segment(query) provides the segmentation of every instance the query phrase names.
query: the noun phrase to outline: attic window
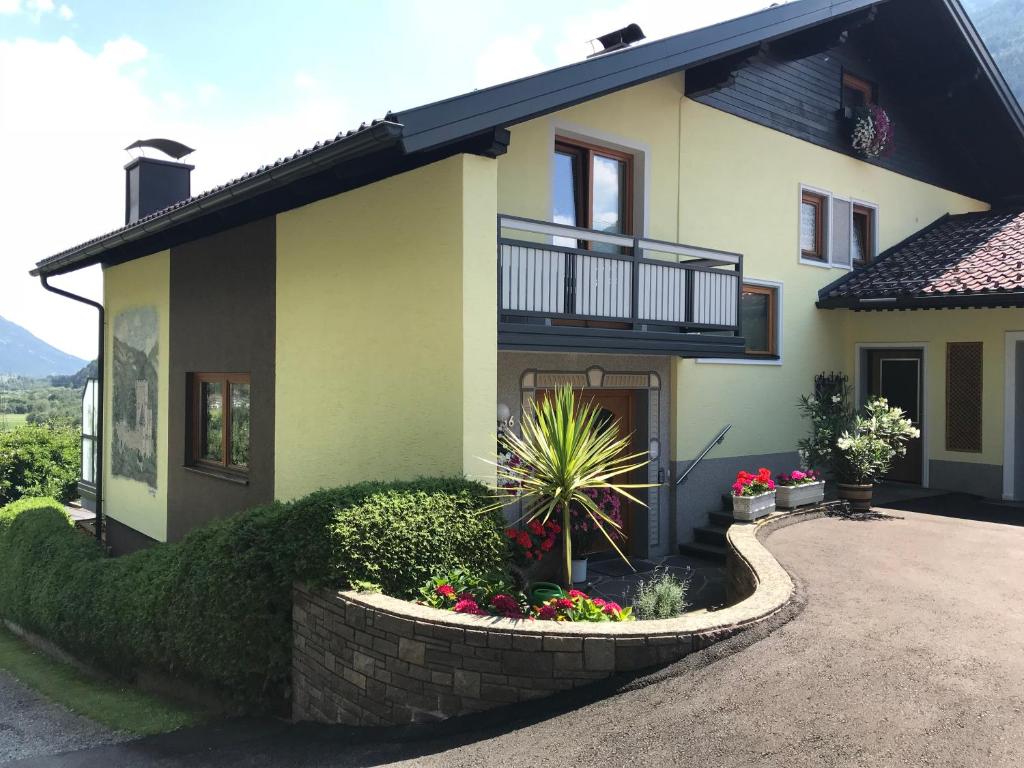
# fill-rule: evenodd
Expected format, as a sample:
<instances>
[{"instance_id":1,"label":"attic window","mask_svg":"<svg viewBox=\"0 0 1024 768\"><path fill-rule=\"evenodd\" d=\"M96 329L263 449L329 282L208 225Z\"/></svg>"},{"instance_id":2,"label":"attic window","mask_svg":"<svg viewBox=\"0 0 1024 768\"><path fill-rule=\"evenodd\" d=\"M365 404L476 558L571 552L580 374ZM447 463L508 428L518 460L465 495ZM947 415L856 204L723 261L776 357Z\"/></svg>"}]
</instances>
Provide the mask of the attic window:
<instances>
[{"instance_id":1,"label":"attic window","mask_svg":"<svg viewBox=\"0 0 1024 768\"><path fill-rule=\"evenodd\" d=\"M874 84L848 72L844 72L842 79L842 106L848 108L863 107L876 103L876 90Z\"/></svg>"}]
</instances>

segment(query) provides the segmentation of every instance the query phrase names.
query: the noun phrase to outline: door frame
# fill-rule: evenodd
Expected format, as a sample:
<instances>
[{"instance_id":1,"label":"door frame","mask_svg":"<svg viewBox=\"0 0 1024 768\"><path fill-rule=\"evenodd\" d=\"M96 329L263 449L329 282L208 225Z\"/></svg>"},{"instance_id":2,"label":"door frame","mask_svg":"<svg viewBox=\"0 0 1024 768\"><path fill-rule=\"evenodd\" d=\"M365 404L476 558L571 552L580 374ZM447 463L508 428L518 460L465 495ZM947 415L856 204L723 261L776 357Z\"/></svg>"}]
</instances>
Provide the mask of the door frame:
<instances>
[{"instance_id":1,"label":"door frame","mask_svg":"<svg viewBox=\"0 0 1024 768\"><path fill-rule=\"evenodd\" d=\"M922 455L921 488L929 488L929 475L930 455L928 437L930 422L929 402L930 398L928 376L929 342L909 342L873 342L855 343L854 380L854 393L856 408L860 407L864 401L865 391L865 380L864 361L867 357L867 352L873 350L900 349L921 350L920 374L921 378L921 437Z\"/></svg>"},{"instance_id":2,"label":"door frame","mask_svg":"<svg viewBox=\"0 0 1024 768\"><path fill-rule=\"evenodd\" d=\"M1016 402L1016 390L1019 383L1016 381L1017 343L1024 342L1024 331L1006 331L1005 336L1004 391L1004 440L1003 463L1003 500L1013 500L1016 492L1015 478Z\"/></svg>"}]
</instances>

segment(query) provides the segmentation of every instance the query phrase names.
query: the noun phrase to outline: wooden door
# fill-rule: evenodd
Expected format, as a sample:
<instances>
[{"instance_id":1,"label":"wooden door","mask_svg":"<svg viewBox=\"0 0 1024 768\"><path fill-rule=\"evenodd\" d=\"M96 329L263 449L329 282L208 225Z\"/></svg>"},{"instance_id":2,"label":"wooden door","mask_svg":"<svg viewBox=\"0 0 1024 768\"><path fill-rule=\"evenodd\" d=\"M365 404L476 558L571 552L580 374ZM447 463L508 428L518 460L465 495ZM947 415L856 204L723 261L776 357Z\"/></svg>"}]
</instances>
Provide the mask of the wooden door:
<instances>
[{"instance_id":1,"label":"wooden door","mask_svg":"<svg viewBox=\"0 0 1024 768\"><path fill-rule=\"evenodd\" d=\"M617 424L619 437L631 436L634 432L634 419L635 399L633 390L619 390L585 389L576 391L576 403L593 403L599 411L598 418L599 423L608 427ZM633 528L634 504L623 498L621 507L624 533L626 538L625 546L620 545L624 552L628 553L634 550L631 534ZM636 480L636 472L616 478L614 482L624 483L643 482L647 480ZM599 552L612 549L603 537L600 537L593 551ZM537 393L538 398L545 398L555 395L553 390L544 390ZM631 445L629 451L636 451Z\"/></svg>"},{"instance_id":2,"label":"wooden door","mask_svg":"<svg viewBox=\"0 0 1024 768\"><path fill-rule=\"evenodd\" d=\"M890 405L902 408L916 427L921 431L923 424L923 352L918 349L887 349L869 351L869 395L886 397ZM900 482L920 484L922 480L923 454L922 441L919 437L908 442L906 456L896 459L885 479Z\"/></svg>"}]
</instances>

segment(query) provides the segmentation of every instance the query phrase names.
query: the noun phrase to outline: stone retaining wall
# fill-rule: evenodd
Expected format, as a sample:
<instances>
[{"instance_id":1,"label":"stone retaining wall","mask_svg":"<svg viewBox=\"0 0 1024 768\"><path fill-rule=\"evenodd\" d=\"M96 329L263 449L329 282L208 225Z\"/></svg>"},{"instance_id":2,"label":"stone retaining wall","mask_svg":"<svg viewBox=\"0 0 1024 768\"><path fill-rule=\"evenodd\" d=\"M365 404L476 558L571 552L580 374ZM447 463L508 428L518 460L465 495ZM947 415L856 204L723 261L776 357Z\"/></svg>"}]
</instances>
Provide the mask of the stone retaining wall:
<instances>
[{"instance_id":1,"label":"stone retaining wall","mask_svg":"<svg viewBox=\"0 0 1024 768\"><path fill-rule=\"evenodd\" d=\"M793 580L757 540L776 527L823 514L820 509L778 514L752 525L733 525L728 532L730 592L742 597L736 604L715 612L698 612L667 620L620 623L568 623L467 616L442 611L377 594L315 590L297 584L294 591L293 719L356 725L397 725L434 721L546 696L616 674L666 664L728 637L772 615L790 600Z\"/></svg>"}]
</instances>

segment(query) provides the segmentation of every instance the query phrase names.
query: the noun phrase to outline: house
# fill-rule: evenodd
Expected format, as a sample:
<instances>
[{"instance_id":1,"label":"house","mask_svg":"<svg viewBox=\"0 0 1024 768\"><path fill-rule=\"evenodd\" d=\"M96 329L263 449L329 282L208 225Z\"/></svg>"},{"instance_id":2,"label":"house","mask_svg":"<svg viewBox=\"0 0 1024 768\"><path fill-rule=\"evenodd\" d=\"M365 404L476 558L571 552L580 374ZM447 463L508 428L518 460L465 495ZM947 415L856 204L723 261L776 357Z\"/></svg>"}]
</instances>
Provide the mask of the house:
<instances>
[{"instance_id":1,"label":"house","mask_svg":"<svg viewBox=\"0 0 1024 768\"><path fill-rule=\"evenodd\" d=\"M1021 194L1024 183L1024 116L957 0L799 0L717 25L641 44L635 27L603 38L608 50L570 66L389 115L191 198L185 146L161 143L173 160L138 158L127 166L126 226L39 262L33 273L44 281L98 262L104 269L103 459L96 478L109 544L118 552L180 537L199 524L253 505L355 480L452 473L484 477L497 428L515 427L534 397L566 381L585 391L650 453L648 508L628 511L629 548L636 556L663 554L694 538L739 468L785 470L797 466L796 445L807 430L794 405L820 371L844 371L862 397L879 391L908 410L924 434L894 478L995 497L1024 498L1024 426L1019 423L1024 340ZM875 107L896 127L886 144L853 146L854 121ZM683 484L677 481L711 447Z\"/></svg>"}]
</instances>

